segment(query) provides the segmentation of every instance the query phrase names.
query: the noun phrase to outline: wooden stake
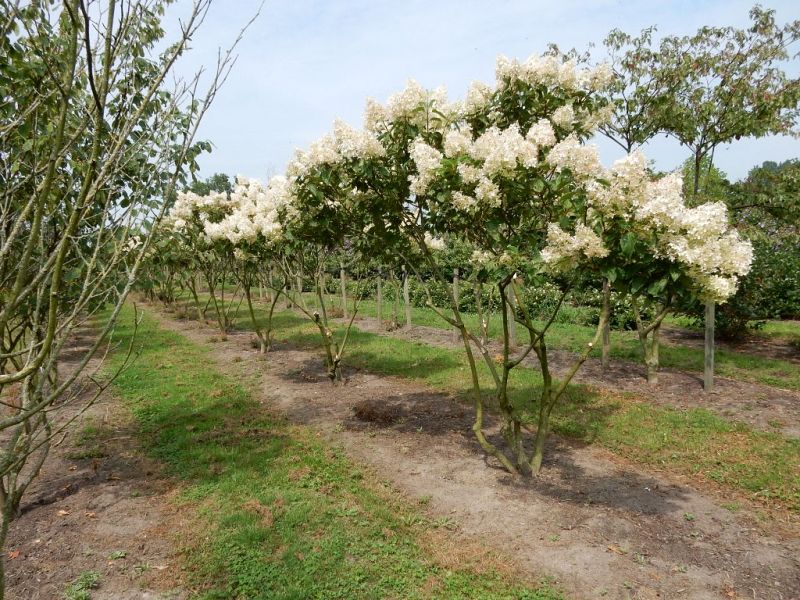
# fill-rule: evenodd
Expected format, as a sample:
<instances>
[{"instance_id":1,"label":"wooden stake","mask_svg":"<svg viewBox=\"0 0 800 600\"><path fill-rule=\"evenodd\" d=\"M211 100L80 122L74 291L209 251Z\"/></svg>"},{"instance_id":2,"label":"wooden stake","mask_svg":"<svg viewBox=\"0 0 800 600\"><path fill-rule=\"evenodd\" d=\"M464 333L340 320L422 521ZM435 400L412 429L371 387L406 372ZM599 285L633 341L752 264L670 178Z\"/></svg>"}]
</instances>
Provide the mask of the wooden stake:
<instances>
[{"instance_id":1,"label":"wooden stake","mask_svg":"<svg viewBox=\"0 0 800 600\"><path fill-rule=\"evenodd\" d=\"M715 324L715 303L707 300L705 308L705 342L704 381L704 390L708 392L712 391L714 383L714 360L715 346L714 342Z\"/></svg>"},{"instance_id":2,"label":"wooden stake","mask_svg":"<svg viewBox=\"0 0 800 600\"><path fill-rule=\"evenodd\" d=\"M603 281L603 312L606 316L606 320L602 332L602 347L601 364L603 371L607 371L610 363L610 284L608 280Z\"/></svg>"},{"instance_id":3,"label":"wooden stake","mask_svg":"<svg viewBox=\"0 0 800 600\"><path fill-rule=\"evenodd\" d=\"M453 273L453 293L456 306L458 307L460 298L459 289L459 270L456 266ZM453 341L458 342L460 335L460 331L456 328L454 328L453 333Z\"/></svg>"},{"instance_id":4,"label":"wooden stake","mask_svg":"<svg viewBox=\"0 0 800 600\"><path fill-rule=\"evenodd\" d=\"M383 322L382 313L382 278L379 273L377 280L376 305L376 311L377 319L380 326Z\"/></svg>"},{"instance_id":5,"label":"wooden stake","mask_svg":"<svg viewBox=\"0 0 800 600\"><path fill-rule=\"evenodd\" d=\"M411 327L411 308L410 301L409 280L409 276L406 270L405 264L402 268L403 274L403 292L405 307L405 321L406 327Z\"/></svg>"},{"instance_id":6,"label":"wooden stake","mask_svg":"<svg viewBox=\"0 0 800 600\"><path fill-rule=\"evenodd\" d=\"M344 264L340 262L340 283L341 287L342 301L343 316L346 320L348 317L347 295L346 286L346 278Z\"/></svg>"}]
</instances>

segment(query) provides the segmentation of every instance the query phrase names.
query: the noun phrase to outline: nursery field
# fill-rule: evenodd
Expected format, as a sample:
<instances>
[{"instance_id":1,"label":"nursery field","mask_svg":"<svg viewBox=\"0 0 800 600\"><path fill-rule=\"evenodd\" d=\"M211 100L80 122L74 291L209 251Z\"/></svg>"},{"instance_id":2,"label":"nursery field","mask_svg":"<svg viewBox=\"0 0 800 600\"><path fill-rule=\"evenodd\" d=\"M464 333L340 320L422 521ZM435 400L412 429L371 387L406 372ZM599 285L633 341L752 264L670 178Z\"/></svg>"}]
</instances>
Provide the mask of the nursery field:
<instances>
[{"instance_id":1,"label":"nursery field","mask_svg":"<svg viewBox=\"0 0 800 600\"><path fill-rule=\"evenodd\" d=\"M554 410L554 430L565 437L604 446L634 460L683 474L691 474L734 488L750 491L755 498L769 498L795 512L800 510L800 395L799 391L746 383L760 380L765 365L782 365L790 379L800 376L798 363L770 359L734 351L719 354L742 369L731 371L735 378L718 380L716 392L703 395L698 378L674 366L657 388L647 385L629 332L615 332L613 338L623 339L611 345L615 368L604 374L598 364L588 363L568 391L566 402ZM359 306L366 318L356 318L357 327L350 332L348 364L360 370L422 382L469 404L469 387L461 342L442 327L441 320L429 309L413 308L413 318L422 325L392 328L369 317L371 304L363 301ZM295 312L285 311L276 316L279 340L312 350L318 347L316 329ZM554 345L566 351L564 359L555 354L552 365L556 373L569 361L568 350L580 348L591 335L588 327L565 324L555 325ZM518 400L534 394L541 385L541 377L532 361L519 371L515 380ZM232 315L233 327L248 332L251 319L237 308ZM488 387L491 379L487 368L480 369L481 382ZM675 344L676 354L692 356L692 349ZM264 309L255 309L256 318L263 317ZM702 352L693 359L702 366ZM188 314L188 304L179 314Z\"/></svg>"},{"instance_id":2,"label":"nursery field","mask_svg":"<svg viewBox=\"0 0 800 600\"><path fill-rule=\"evenodd\" d=\"M688 406L670 398L668 381L647 394L615 390L609 381L590 377L575 382L553 417L555 440L539 477L521 482L486 461L471 434L471 412L463 357L448 331L425 324L389 331L366 314L353 327L345 384L333 385L327 378L312 325L294 311L282 310L274 316L276 343L266 356L252 346L248 315L233 313L233 329L223 337L212 325L188 318L185 308L137 307L143 315L134 333L132 304L124 309L117 332L119 346L107 369L124 360L126 345L132 341L138 358L114 381L113 394L79 423L75 440L53 457L55 469L82 474L81 493L51 494L54 481L45 476L33 496L45 499L13 525L9 546L30 558L10 565L9 590L24 592L32 578L71 582L66 598L88 581L86 594L119 589L204 598L363 598L390 597L431 598L732 597L749 592L768 599L797 594L800 517L800 440L778 428L727 416L719 406ZM45 567L71 540L83 553L82 561L64 561L55 573ZM68 527L73 536L39 549L31 538L48 535L48 529ZM519 394L542 385L533 365L518 372ZM123 508L92 500L110 493L132 504ZM110 533L104 519L125 523L134 513L138 523ZM109 410L127 413L126 419L108 419ZM120 446L121 430L135 442ZM643 373L630 363L643 391ZM418 308L413 317L424 323L425 312ZM613 367L620 369L625 360L617 354ZM796 412L783 425L797 424ZM257 319L266 307L256 302ZM486 427L496 437L496 422Z\"/></svg>"},{"instance_id":3,"label":"nursery field","mask_svg":"<svg viewBox=\"0 0 800 600\"><path fill-rule=\"evenodd\" d=\"M0 600L511 600L800 599L800 161L783 142L800 135L797 72L800 21L755 4L746 27L701 24L720 8L699 7L690 18L626 33L620 11L572 11L570 37L548 41L535 28L546 15L524 4L469 16L470 7L426 8L424 23L412 12L365 27L388 7L318 9L259 2L237 26L244 4L196 0L3 2L0 136ZM420 75L456 86L427 87L395 71L411 64L402 44L434 30L430 65ZM516 50L532 45L528 58L496 55L493 78L478 81L497 40ZM606 22L606 38L581 40L580 21L589 19L592 36ZM206 126L203 121L217 100L234 103ZM758 138L761 151L730 153L730 146ZM380 92L394 79L406 85L379 99L359 95ZM363 102L362 118L348 124L334 114L355 115L353 101ZM236 64L270 75L233 74ZM358 54L357 65L336 58L341 51ZM220 95L226 82L247 87ZM331 31L341 39L315 46Z\"/></svg>"}]
</instances>

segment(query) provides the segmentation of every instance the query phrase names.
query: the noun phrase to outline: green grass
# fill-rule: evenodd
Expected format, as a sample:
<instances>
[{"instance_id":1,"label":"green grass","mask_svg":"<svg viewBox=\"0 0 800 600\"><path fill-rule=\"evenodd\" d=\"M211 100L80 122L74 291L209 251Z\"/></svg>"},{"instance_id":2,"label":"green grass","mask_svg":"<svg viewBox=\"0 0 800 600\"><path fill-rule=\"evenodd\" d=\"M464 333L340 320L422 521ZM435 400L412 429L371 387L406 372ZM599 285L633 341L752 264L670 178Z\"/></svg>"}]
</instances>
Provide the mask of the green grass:
<instances>
[{"instance_id":1,"label":"green grass","mask_svg":"<svg viewBox=\"0 0 800 600\"><path fill-rule=\"evenodd\" d=\"M67 587L64 594L65 600L91 600L91 590L96 589L99 585L102 576L97 571L84 571L72 582Z\"/></svg>"},{"instance_id":2,"label":"green grass","mask_svg":"<svg viewBox=\"0 0 800 600\"><path fill-rule=\"evenodd\" d=\"M788 361L718 349L715 354L716 373L721 376L794 390L800 390L800 368ZM552 348L581 353L594 336L595 328L567 323L554 323L548 332L548 345ZM704 354L702 349L662 343L660 351L661 366L695 372L703 372ZM610 349L612 358L642 363L644 354L634 331L612 331ZM449 328L432 309L412 307L412 324L445 329ZM788 335L800 328L796 323L784 322L770 322L773 331ZM365 300L358 311L362 315L372 317L377 315L375 302ZM494 315L490 322L489 333L494 338L499 340L502 325L498 316ZM477 331L477 316L465 313L464 320L470 330ZM593 353L599 359L599 346ZM384 308L384 318L388 318L389 312ZM399 319L405 319L402 313Z\"/></svg>"},{"instance_id":3,"label":"green grass","mask_svg":"<svg viewBox=\"0 0 800 600\"><path fill-rule=\"evenodd\" d=\"M775 433L758 431L742 423L732 422L703 409L677 410L640 401L632 396L605 392L579 385L570 385L563 401L553 413L553 430L562 435L589 443L595 443L638 463L680 474L713 481L732 490L777 503L793 511L800 511L800 440L790 439ZM463 352L364 332L354 328L350 335L349 348L344 361L347 365L377 373L413 379L442 391L456 394L466 401L469 395L469 371ZM289 312L282 312L275 315L276 337L319 352L318 332L307 320ZM539 372L528 368L517 368L514 373L512 400L519 406L534 410L541 379ZM480 364L480 376L483 386L487 389L492 385L488 368ZM250 327L249 316L236 319L236 325L244 330Z\"/></svg>"},{"instance_id":4,"label":"green grass","mask_svg":"<svg viewBox=\"0 0 800 600\"><path fill-rule=\"evenodd\" d=\"M792 390L800 390L800 369L792 362L717 348L715 355L715 367L717 375L743 381L747 381ZM568 323L554 323L549 329L547 339L549 348L581 353L594 336L596 328ZM662 367L701 373L704 367L704 349L661 343L660 362ZM612 358L643 364L643 354L636 333L632 331L612 331L610 349ZM800 323L787 321L769 321L764 330L767 335L795 339L800 343ZM431 308L412 307L412 324L445 329L450 328ZM376 302L366 299L360 305L358 314L368 317L377 317ZM494 314L490 320L489 334L494 339L500 339L502 325L498 315ZM478 329L477 315L465 313L463 319L472 332ZM669 323L679 326L686 325L685 318L670 316ZM383 319L389 319L392 307L385 301L383 309ZM341 298L334 296L332 306L341 309ZM404 310L401 306L398 317L404 323ZM306 294L309 303L313 306L314 299L311 294ZM599 345L592 355L599 359L600 350ZM244 307L240 307L240 313L245 314ZM190 308L188 314L194 314Z\"/></svg>"},{"instance_id":5,"label":"green grass","mask_svg":"<svg viewBox=\"0 0 800 600\"><path fill-rule=\"evenodd\" d=\"M490 568L451 567L434 562L426 552L422 541L433 525L389 490L373 482L337 450L326 447L307 428L295 427L267 414L243 386L214 368L208 349L161 328L145 315L134 344L141 350L137 360L115 380L114 387L133 412L147 451L184 483L181 501L192 514L197 529L189 538L185 552L191 585L197 590L196 597L204 600L238 598L279 600L317 598L510 598L552 600L563 597L549 585L527 587ZM124 344L132 335L131 310L127 308L116 334Z\"/></svg>"},{"instance_id":6,"label":"green grass","mask_svg":"<svg viewBox=\"0 0 800 600\"><path fill-rule=\"evenodd\" d=\"M800 321L794 320L772 320L766 322L759 333L767 337L782 339L788 340L800 346Z\"/></svg>"},{"instance_id":7,"label":"green grass","mask_svg":"<svg viewBox=\"0 0 800 600\"><path fill-rule=\"evenodd\" d=\"M73 449L67 452L66 456L70 459L75 460L81 460L106 457L106 453L104 449L103 443L111 433L112 430L96 425L90 418L87 423L73 438Z\"/></svg>"}]
</instances>

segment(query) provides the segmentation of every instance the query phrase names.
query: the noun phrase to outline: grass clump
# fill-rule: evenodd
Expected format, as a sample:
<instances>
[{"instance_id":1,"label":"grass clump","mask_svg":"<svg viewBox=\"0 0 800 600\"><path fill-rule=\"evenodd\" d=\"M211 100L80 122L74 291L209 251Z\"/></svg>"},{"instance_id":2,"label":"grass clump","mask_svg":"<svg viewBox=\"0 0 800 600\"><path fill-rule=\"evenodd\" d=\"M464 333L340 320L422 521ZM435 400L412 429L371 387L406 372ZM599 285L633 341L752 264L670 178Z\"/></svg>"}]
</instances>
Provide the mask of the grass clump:
<instances>
[{"instance_id":1,"label":"grass clump","mask_svg":"<svg viewBox=\"0 0 800 600\"><path fill-rule=\"evenodd\" d=\"M91 590L96 589L99 585L101 578L100 572L95 571L84 571L72 582L67 587L64 594L64 600L91 600Z\"/></svg>"}]
</instances>

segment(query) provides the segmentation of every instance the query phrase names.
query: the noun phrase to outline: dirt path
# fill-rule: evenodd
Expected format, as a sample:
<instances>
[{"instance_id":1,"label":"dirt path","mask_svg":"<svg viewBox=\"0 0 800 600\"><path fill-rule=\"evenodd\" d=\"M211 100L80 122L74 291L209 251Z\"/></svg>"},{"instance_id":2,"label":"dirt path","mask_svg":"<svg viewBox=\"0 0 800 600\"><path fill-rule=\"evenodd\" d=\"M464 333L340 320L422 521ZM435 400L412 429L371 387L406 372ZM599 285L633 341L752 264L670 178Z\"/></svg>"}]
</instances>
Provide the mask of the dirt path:
<instances>
[{"instance_id":1,"label":"dirt path","mask_svg":"<svg viewBox=\"0 0 800 600\"><path fill-rule=\"evenodd\" d=\"M7 598L22 600L60 600L64 598L65 588L82 573L93 571L99 574L99 586L91 591L91 600L180 600L188 595L178 588L179 571L170 533L181 521L169 500L171 484L159 476L159 466L142 455L126 409L110 394L105 394L72 425L70 434L50 452L40 476L33 484L23 500L22 515L12 523L6 548ZM58 411L58 418L66 420L75 415L83 403L76 401ZM72 354L81 354L79 345Z\"/></svg>"},{"instance_id":2,"label":"dirt path","mask_svg":"<svg viewBox=\"0 0 800 600\"><path fill-rule=\"evenodd\" d=\"M262 401L297 422L313 426L402 492L428 502L433 517L457 530L465 539L477 537L511 556L531 575L550 574L577 598L663 598L712 599L721 598L800 599L800 545L795 532L766 534L741 513L735 514L718 506L711 497L657 474L648 473L620 461L600 449L566 443L552 438L542 477L532 480L516 480L486 460L472 437L470 410L451 398L412 382L360 372L350 372L347 386L331 387L322 368L320 355L281 345L265 358L250 349L249 334L240 331L212 344L212 355L223 370L240 379L261 375ZM203 344L218 339L217 331L190 321L179 322L160 316L163 325ZM356 406L379 413L384 424L360 421L353 413Z\"/></svg>"},{"instance_id":3,"label":"dirt path","mask_svg":"<svg viewBox=\"0 0 800 600\"><path fill-rule=\"evenodd\" d=\"M724 417L744 422L760 429L800 438L800 392L793 391L720 377L715 377L715 388L710 394L702 391L702 375L671 369L661 369L659 385L647 385L643 366L622 360L612 360L608 371L604 372L598 359L588 359L573 381L602 388L634 393L656 404L684 409L692 407L706 408ZM454 340L451 331L425 326L414 326L387 332L375 318L356 319L356 326L363 331L420 342L443 348L463 348L462 343ZM568 352L550 349L550 366L557 375L563 373L572 361L574 355ZM502 348L498 342L493 342L491 346L493 354L502 354ZM534 368L539 368L534 356L527 358L524 364Z\"/></svg>"}]
</instances>

